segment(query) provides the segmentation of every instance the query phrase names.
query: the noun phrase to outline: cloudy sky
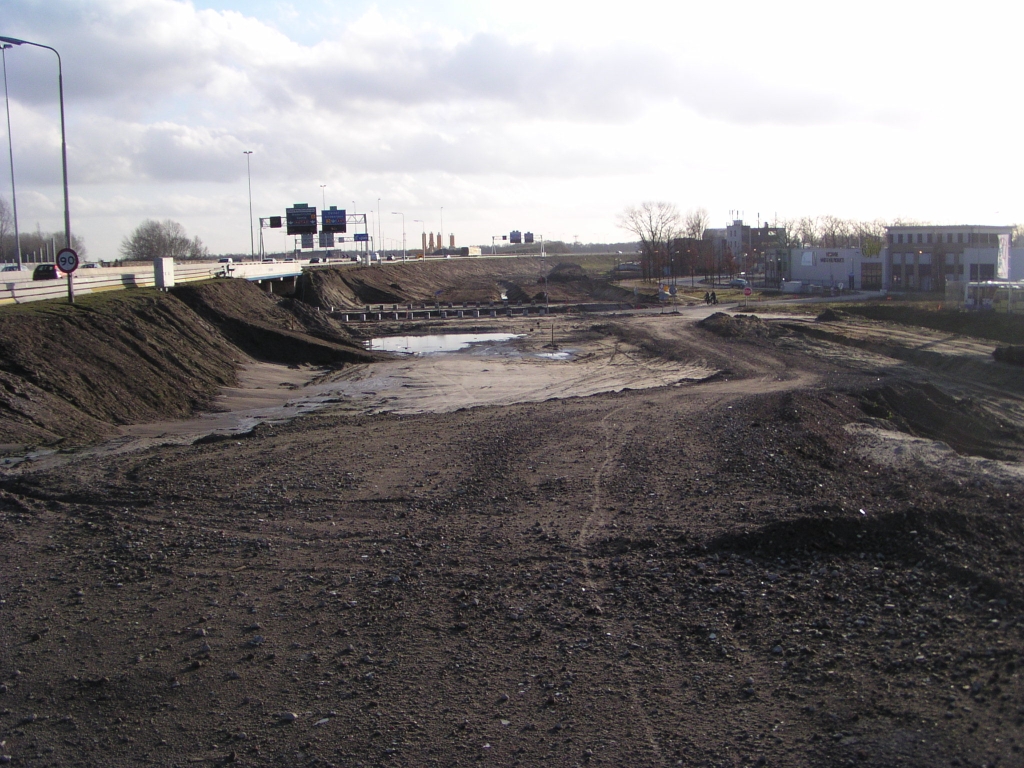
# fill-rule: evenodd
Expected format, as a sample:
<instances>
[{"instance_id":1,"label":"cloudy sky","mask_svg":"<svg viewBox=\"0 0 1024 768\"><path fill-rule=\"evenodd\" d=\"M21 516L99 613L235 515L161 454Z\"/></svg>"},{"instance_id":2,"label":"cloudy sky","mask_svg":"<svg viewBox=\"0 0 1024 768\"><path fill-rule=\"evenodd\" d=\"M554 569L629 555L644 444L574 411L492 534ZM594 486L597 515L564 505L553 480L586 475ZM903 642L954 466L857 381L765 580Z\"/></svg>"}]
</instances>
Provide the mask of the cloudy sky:
<instances>
[{"instance_id":1,"label":"cloudy sky","mask_svg":"<svg viewBox=\"0 0 1024 768\"><path fill-rule=\"evenodd\" d=\"M856 218L910 218L934 222L1000 224L1023 221L1021 60L1013 42L1024 21L1024 4L978 0L954 5L896 0L850 2L604 2L434 0L430 2L338 0L4 0L0 34L52 45L63 55L73 231L85 238L91 258L113 257L122 238L145 218L175 219L217 252L249 251L249 217L244 150L250 150L254 216L275 215L294 202L378 211L385 240L401 240L403 211L410 248L425 229L455 233L459 245L489 243L492 236L520 228L554 239L607 242L628 239L615 223L624 206L654 199L707 208L719 226L737 209L748 220L827 214ZM62 229L56 66L52 52L23 46L6 51L19 214L21 229ZM4 145L0 195L10 198L10 175ZM268 248L283 248L284 236L267 231Z\"/></svg>"}]
</instances>

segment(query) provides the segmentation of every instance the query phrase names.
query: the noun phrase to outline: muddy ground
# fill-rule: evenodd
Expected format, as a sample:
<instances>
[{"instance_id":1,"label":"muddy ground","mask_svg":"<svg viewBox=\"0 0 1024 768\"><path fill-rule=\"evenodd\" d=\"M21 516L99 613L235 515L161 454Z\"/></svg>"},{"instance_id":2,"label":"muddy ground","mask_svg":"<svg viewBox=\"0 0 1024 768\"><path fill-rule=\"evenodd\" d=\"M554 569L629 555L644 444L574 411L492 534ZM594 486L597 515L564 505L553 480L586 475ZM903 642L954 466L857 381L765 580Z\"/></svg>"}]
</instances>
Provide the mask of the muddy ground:
<instances>
[{"instance_id":1,"label":"muddy ground","mask_svg":"<svg viewBox=\"0 0 1024 768\"><path fill-rule=\"evenodd\" d=\"M1021 378L990 356L993 343L919 329L887 342L872 320L763 319L686 310L674 315L625 314L518 324L521 366L553 336L576 357L543 364L589 370L577 386L608 375L608 391L563 391L528 402L487 402L487 392L512 378L490 362L403 361L335 366L319 377L347 387L316 412L242 433L117 455L67 459L45 472L20 463L0 479L0 754L13 765L245 765L1014 766L1022 763L1024 616ZM443 407L415 412L428 398L401 395L401 371L393 394L361 385L389 365L427 368ZM624 361L673 375L652 388L624 388L613 369Z\"/></svg>"}]
</instances>

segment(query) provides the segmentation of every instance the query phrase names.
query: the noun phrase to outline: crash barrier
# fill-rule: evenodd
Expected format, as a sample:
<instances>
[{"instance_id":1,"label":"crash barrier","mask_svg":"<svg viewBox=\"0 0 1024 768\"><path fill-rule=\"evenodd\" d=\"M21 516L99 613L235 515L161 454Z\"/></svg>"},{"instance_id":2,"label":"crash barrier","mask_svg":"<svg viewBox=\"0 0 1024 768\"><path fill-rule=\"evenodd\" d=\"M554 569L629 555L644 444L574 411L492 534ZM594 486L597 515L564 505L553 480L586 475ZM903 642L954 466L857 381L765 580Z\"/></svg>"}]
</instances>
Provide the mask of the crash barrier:
<instances>
[{"instance_id":1,"label":"crash barrier","mask_svg":"<svg viewBox=\"0 0 1024 768\"><path fill-rule=\"evenodd\" d=\"M169 273L166 267L159 285L157 279L159 267L155 269L153 264L138 264L115 267L81 268L74 273L73 286L76 295L80 295L132 288L168 287L175 284L206 280L216 277L231 277L254 281L279 279L296 276L301 273L301 265L297 263L282 263L276 264L248 263L228 264L205 262L175 263ZM0 272L0 305L67 297L67 278L62 274L58 279L33 280L33 267L17 272Z\"/></svg>"}]
</instances>

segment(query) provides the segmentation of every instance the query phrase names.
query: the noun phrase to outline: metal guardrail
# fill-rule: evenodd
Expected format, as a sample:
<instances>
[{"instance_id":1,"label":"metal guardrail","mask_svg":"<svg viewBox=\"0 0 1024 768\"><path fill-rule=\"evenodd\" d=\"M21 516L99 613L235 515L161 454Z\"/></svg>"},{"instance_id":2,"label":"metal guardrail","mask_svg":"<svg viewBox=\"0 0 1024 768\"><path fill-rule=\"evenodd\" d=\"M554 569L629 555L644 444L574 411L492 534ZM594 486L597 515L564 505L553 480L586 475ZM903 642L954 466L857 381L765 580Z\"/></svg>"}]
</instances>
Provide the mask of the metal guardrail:
<instances>
[{"instance_id":1,"label":"metal guardrail","mask_svg":"<svg viewBox=\"0 0 1024 768\"><path fill-rule=\"evenodd\" d=\"M184 283L205 280L220 276L225 276L249 280L270 279L300 275L303 263L247 263L227 264L206 262L192 263L187 262L174 264L174 283ZM74 273L74 291L79 295L131 288L152 287L156 285L154 268L150 265L132 265L124 267L107 267L80 269ZM63 298L67 296L67 278L52 280L32 280L32 268L18 272L0 273L0 304L19 304L42 300Z\"/></svg>"}]
</instances>

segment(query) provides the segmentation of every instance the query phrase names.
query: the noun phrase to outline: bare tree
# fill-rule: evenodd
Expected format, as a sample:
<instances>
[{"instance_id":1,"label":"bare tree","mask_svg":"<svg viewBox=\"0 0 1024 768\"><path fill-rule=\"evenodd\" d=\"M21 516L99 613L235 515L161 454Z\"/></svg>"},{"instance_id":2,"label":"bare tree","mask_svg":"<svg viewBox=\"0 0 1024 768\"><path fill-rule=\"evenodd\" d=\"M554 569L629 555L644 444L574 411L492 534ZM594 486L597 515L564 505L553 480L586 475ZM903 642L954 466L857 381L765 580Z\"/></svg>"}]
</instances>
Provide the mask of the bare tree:
<instances>
[{"instance_id":1,"label":"bare tree","mask_svg":"<svg viewBox=\"0 0 1024 768\"><path fill-rule=\"evenodd\" d=\"M849 244L851 229L849 222L839 217L831 215L823 215L818 220L818 230L820 243L823 247L830 248L844 247Z\"/></svg>"},{"instance_id":2,"label":"bare tree","mask_svg":"<svg viewBox=\"0 0 1024 768\"><path fill-rule=\"evenodd\" d=\"M634 234L640 240L642 255L641 263L644 280L660 275L663 267L669 263L669 249L672 240L679 235L681 227L681 215L674 204L665 202L644 202L638 207L630 206L619 217L618 226Z\"/></svg>"},{"instance_id":3,"label":"bare tree","mask_svg":"<svg viewBox=\"0 0 1024 768\"><path fill-rule=\"evenodd\" d=\"M815 246L820 244L820 237L817 220L816 218L804 216L797 220L795 224L794 230L800 245Z\"/></svg>"},{"instance_id":4,"label":"bare tree","mask_svg":"<svg viewBox=\"0 0 1024 768\"><path fill-rule=\"evenodd\" d=\"M181 260L205 258L209 253L198 236L189 239L182 225L172 220L160 222L153 220L146 220L121 242L120 251L124 259L148 261L160 257L169 257Z\"/></svg>"},{"instance_id":5,"label":"bare tree","mask_svg":"<svg viewBox=\"0 0 1024 768\"><path fill-rule=\"evenodd\" d=\"M689 210L686 214L684 224L684 229L686 237L696 240L702 240L710 222L710 215L704 207Z\"/></svg>"},{"instance_id":6,"label":"bare tree","mask_svg":"<svg viewBox=\"0 0 1024 768\"><path fill-rule=\"evenodd\" d=\"M1024 224L1015 224L1013 226L1012 243L1013 247L1024 247Z\"/></svg>"},{"instance_id":7,"label":"bare tree","mask_svg":"<svg viewBox=\"0 0 1024 768\"><path fill-rule=\"evenodd\" d=\"M887 224L884 220L876 219L872 221L865 221L853 222L853 235L857 241L857 245L865 256L878 256L885 244Z\"/></svg>"}]
</instances>

